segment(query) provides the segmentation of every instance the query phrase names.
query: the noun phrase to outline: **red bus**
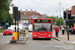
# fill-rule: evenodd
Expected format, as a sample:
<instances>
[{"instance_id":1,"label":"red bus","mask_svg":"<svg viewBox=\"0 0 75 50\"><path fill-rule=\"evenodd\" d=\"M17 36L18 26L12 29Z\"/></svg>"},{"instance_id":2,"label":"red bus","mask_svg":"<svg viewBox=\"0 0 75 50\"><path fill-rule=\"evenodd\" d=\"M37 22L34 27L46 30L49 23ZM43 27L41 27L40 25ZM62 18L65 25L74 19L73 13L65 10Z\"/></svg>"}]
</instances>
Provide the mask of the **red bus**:
<instances>
[{"instance_id":1,"label":"red bus","mask_svg":"<svg viewBox=\"0 0 75 50\"><path fill-rule=\"evenodd\" d=\"M33 27L32 36L33 40L37 38L46 38L50 40L52 37L52 19L48 18L34 18L33 21Z\"/></svg>"}]
</instances>

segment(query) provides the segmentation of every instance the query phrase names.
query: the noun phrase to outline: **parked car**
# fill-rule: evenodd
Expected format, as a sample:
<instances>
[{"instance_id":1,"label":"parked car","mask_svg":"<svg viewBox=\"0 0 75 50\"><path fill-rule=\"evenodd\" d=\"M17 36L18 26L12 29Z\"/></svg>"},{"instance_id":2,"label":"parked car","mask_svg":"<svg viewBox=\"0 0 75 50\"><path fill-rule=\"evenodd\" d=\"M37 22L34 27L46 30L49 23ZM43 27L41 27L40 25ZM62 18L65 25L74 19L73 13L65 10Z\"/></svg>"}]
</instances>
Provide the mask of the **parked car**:
<instances>
[{"instance_id":1,"label":"parked car","mask_svg":"<svg viewBox=\"0 0 75 50\"><path fill-rule=\"evenodd\" d=\"M6 29L3 31L3 35L12 35L12 34L14 31L10 29Z\"/></svg>"}]
</instances>

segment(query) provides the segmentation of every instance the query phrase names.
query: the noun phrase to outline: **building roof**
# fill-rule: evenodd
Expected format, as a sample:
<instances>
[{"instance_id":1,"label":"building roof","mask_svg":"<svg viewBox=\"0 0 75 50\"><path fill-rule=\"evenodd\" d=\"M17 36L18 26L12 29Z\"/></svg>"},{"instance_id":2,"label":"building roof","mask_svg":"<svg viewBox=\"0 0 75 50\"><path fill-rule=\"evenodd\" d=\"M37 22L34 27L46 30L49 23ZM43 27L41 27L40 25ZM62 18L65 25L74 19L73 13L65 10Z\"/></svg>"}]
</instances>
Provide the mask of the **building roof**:
<instances>
[{"instance_id":1,"label":"building roof","mask_svg":"<svg viewBox=\"0 0 75 50\"><path fill-rule=\"evenodd\" d=\"M27 15L28 16L32 14L37 14L42 15L37 12L31 11L22 11L21 13L21 17Z\"/></svg>"},{"instance_id":2,"label":"building roof","mask_svg":"<svg viewBox=\"0 0 75 50\"><path fill-rule=\"evenodd\" d=\"M21 11L20 13L21 17L27 15L28 16L32 14L37 14L41 16L41 14L37 12L31 11ZM10 15L13 17L13 14Z\"/></svg>"},{"instance_id":3,"label":"building roof","mask_svg":"<svg viewBox=\"0 0 75 50\"><path fill-rule=\"evenodd\" d=\"M45 14L41 14L41 18L47 18L47 15Z\"/></svg>"},{"instance_id":4,"label":"building roof","mask_svg":"<svg viewBox=\"0 0 75 50\"><path fill-rule=\"evenodd\" d=\"M29 19L27 15L23 16L22 15L21 20Z\"/></svg>"}]
</instances>

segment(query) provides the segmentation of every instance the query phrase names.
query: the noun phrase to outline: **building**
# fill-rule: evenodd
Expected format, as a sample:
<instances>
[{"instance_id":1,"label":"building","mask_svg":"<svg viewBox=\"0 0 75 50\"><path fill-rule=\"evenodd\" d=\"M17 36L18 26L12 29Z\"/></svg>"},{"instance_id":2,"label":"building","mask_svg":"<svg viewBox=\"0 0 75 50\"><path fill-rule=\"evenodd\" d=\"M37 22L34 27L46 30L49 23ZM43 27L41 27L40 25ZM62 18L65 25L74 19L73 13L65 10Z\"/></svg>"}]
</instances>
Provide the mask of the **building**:
<instances>
[{"instance_id":1,"label":"building","mask_svg":"<svg viewBox=\"0 0 75 50\"><path fill-rule=\"evenodd\" d=\"M47 15L45 14L41 14L41 18L47 18Z\"/></svg>"},{"instance_id":2,"label":"building","mask_svg":"<svg viewBox=\"0 0 75 50\"><path fill-rule=\"evenodd\" d=\"M32 23L32 19L35 18L47 18L47 15L45 14L41 14L37 12L33 11L21 11L20 13L21 17L19 18L21 18L19 22L23 24L24 23ZM13 14L11 14L12 16L13 18Z\"/></svg>"},{"instance_id":3,"label":"building","mask_svg":"<svg viewBox=\"0 0 75 50\"><path fill-rule=\"evenodd\" d=\"M75 16L75 5L71 7L73 8L71 9L72 11L72 15Z\"/></svg>"}]
</instances>

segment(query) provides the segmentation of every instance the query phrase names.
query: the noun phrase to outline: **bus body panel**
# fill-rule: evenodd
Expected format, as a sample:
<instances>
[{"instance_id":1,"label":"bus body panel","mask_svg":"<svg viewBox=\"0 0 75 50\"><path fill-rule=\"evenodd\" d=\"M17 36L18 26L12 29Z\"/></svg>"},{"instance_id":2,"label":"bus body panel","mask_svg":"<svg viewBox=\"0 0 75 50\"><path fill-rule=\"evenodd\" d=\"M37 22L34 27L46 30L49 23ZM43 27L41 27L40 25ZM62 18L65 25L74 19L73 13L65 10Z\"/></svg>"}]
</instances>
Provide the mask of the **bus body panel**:
<instances>
[{"instance_id":1,"label":"bus body panel","mask_svg":"<svg viewBox=\"0 0 75 50\"><path fill-rule=\"evenodd\" d=\"M44 32L46 31L42 32L43 31L39 32L34 32L33 30L32 34L32 38L52 38L52 32ZM36 35L36 36L35 37L35 35Z\"/></svg>"},{"instance_id":2,"label":"bus body panel","mask_svg":"<svg viewBox=\"0 0 75 50\"><path fill-rule=\"evenodd\" d=\"M50 23L51 25L52 28L52 19L48 18L33 18L33 29L32 34L32 38L52 38L52 30L48 31L34 31L34 27L35 29L34 24L40 23L39 24L43 23L46 24ZM41 22L43 21L38 22L36 21L35 23L35 20L50 20L50 22L49 21L47 22ZM52 29L51 27L50 29ZM36 26L36 25L35 24L35 26ZM44 26L45 28L45 25ZM47 27L48 29L48 26Z\"/></svg>"}]
</instances>

